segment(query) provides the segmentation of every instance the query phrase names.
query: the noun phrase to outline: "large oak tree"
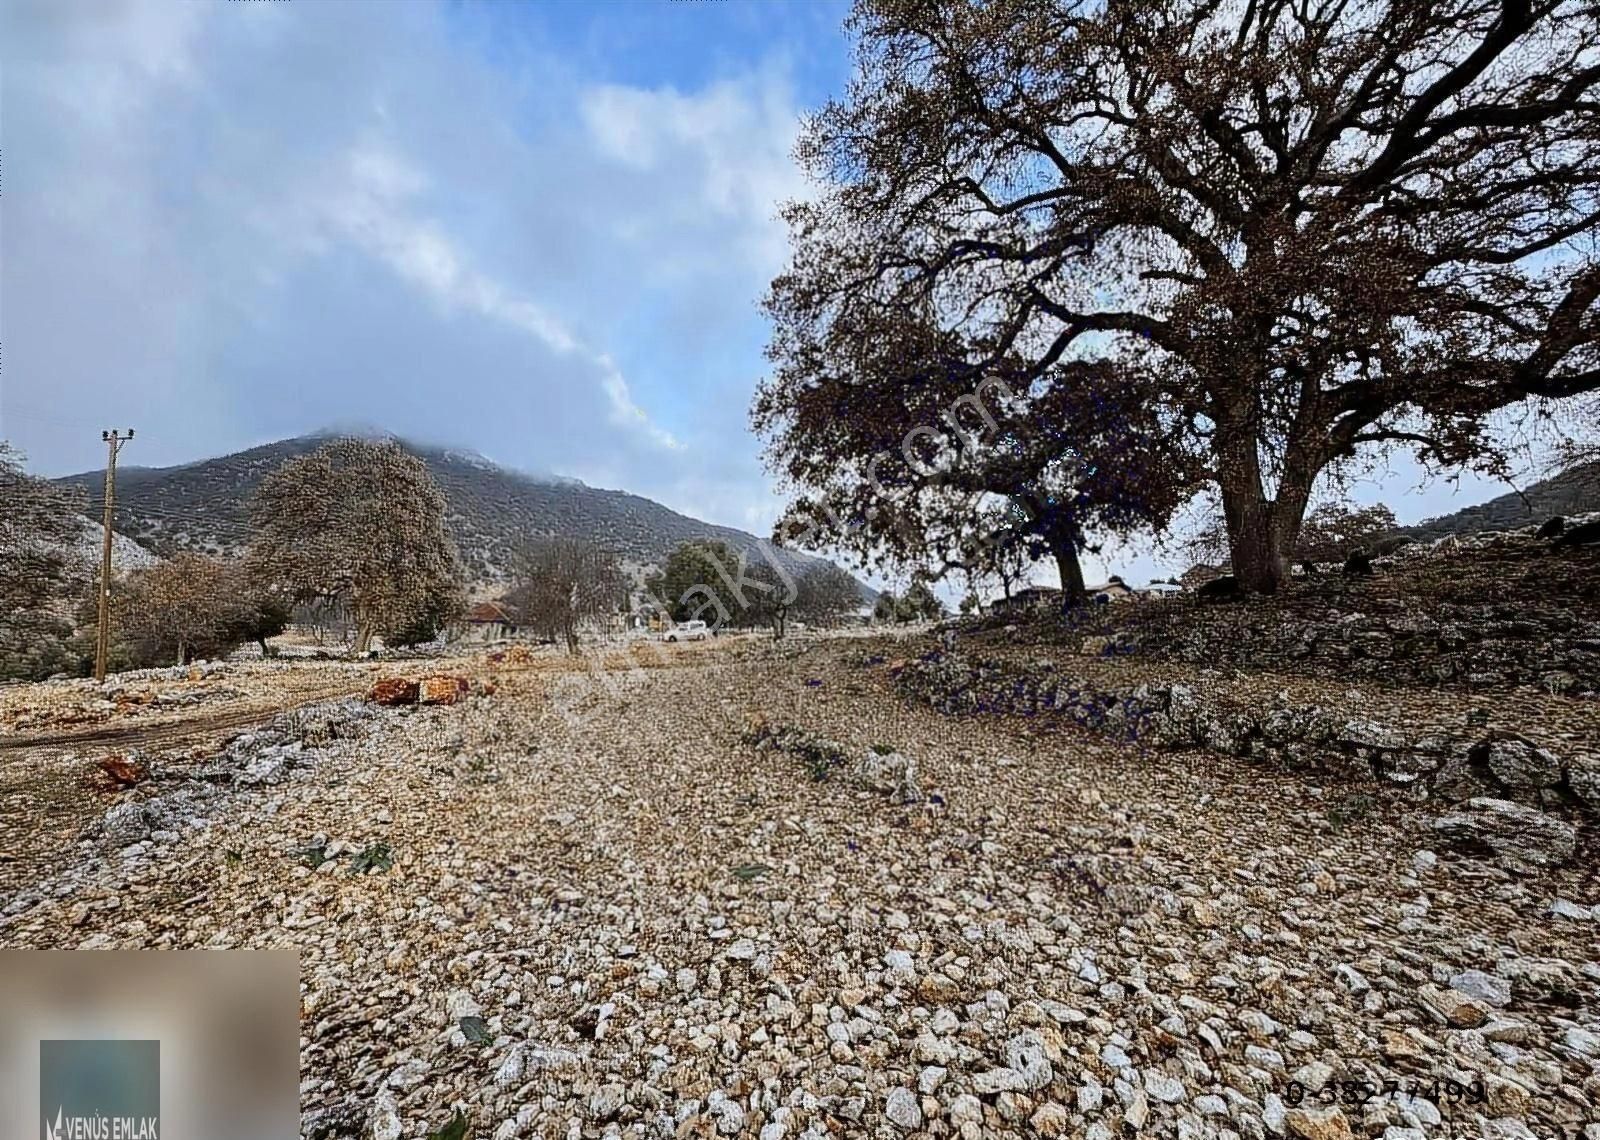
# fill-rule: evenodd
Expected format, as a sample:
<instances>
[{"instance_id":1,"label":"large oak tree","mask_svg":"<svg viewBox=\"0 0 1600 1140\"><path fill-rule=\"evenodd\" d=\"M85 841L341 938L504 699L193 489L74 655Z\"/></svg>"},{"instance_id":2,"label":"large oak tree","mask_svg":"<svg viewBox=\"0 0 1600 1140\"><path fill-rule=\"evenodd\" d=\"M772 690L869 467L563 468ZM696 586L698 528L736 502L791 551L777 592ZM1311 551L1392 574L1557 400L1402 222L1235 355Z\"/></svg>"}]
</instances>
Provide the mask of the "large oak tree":
<instances>
[{"instance_id":1,"label":"large oak tree","mask_svg":"<svg viewBox=\"0 0 1600 1140\"><path fill-rule=\"evenodd\" d=\"M1437 0L1433 2L1130 0L860 0L850 23L859 43L859 71L846 97L825 107L805 129L800 154L823 187L816 200L788 208L794 260L769 297L778 372L756 414L780 438L809 394L869 387L856 402L882 405L916 389L855 362L873 355L849 342L930 322L958 351L930 354L927 338L900 341L936 372L953 356L974 376L1003 373L1011 384L1095 379L1097 366L1139 377L1170 418L1204 438L1205 476L1219 490L1234 567L1247 589L1270 592L1282 581L1318 477L1379 447L1408 446L1439 467L1501 462L1485 424L1492 412L1534 397L1557 399L1600 388L1600 102L1600 19L1588 0Z\"/></svg>"},{"instance_id":2,"label":"large oak tree","mask_svg":"<svg viewBox=\"0 0 1600 1140\"><path fill-rule=\"evenodd\" d=\"M348 607L358 627L354 652L364 653L375 631L403 629L430 612L446 619L463 606L462 571L456 548L446 529L444 498L422 461L394 443L348 438L334 441L305 456L288 461L264 480L253 504L254 531L249 556L257 580L287 589L296 602L330 603Z\"/></svg>"}]
</instances>

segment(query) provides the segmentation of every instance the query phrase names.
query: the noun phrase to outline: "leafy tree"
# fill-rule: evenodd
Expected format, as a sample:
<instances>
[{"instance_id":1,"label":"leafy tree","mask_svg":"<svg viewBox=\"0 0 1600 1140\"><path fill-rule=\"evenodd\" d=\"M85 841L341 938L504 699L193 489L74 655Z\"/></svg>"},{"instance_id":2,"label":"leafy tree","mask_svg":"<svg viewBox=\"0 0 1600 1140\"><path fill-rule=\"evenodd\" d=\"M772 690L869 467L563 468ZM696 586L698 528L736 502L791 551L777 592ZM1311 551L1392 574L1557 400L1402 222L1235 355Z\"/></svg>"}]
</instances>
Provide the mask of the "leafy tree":
<instances>
[{"instance_id":1,"label":"leafy tree","mask_svg":"<svg viewBox=\"0 0 1600 1140\"><path fill-rule=\"evenodd\" d=\"M795 582L784 573L779 573L769 558L755 563L721 541L705 540L684 543L671 553L663 570L646 577L646 592L660 603L675 621L704 620L714 628L768 624L781 596L785 612L794 599Z\"/></svg>"},{"instance_id":2,"label":"leafy tree","mask_svg":"<svg viewBox=\"0 0 1600 1140\"><path fill-rule=\"evenodd\" d=\"M161 663L182 665L192 658L198 643L214 641L221 630L238 616L238 602L231 592L227 566L219 560L190 552L182 552L167 560L131 574L114 599L114 638L124 644L128 660L137 667Z\"/></svg>"},{"instance_id":3,"label":"leafy tree","mask_svg":"<svg viewBox=\"0 0 1600 1140\"><path fill-rule=\"evenodd\" d=\"M513 588L507 599L520 624L527 625L540 635L564 640L570 654L578 654L578 632L585 623L615 614L626 601L627 586L614 554L586 541L573 538L545 537L525 539L515 553L513 563Z\"/></svg>"},{"instance_id":4,"label":"leafy tree","mask_svg":"<svg viewBox=\"0 0 1600 1140\"><path fill-rule=\"evenodd\" d=\"M854 577L840 567L827 563L808 566L799 576L796 585L795 615L804 621L817 625L831 625L858 611L862 604L860 589Z\"/></svg>"},{"instance_id":5,"label":"leafy tree","mask_svg":"<svg viewBox=\"0 0 1600 1140\"><path fill-rule=\"evenodd\" d=\"M411 647L433 642L465 608L464 592L454 583L437 585L420 608L402 626L385 628L380 631L386 646Z\"/></svg>"},{"instance_id":6,"label":"leafy tree","mask_svg":"<svg viewBox=\"0 0 1600 1140\"><path fill-rule=\"evenodd\" d=\"M926 581L920 578L913 581L896 605L896 616L899 621L937 620L945 616L945 608Z\"/></svg>"},{"instance_id":7,"label":"leafy tree","mask_svg":"<svg viewBox=\"0 0 1600 1140\"><path fill-rule=\"evenodd\" d=\"M849 574L836 566L824 565L809 567L791 581L770 564L758 564L748 570L747 576L761 588L746 591L746 605L735 617L733 624L762 624L770 626L776 640L784 637L790 619L821 625L831 624L847 613L853 612L861 602L856 582Z\"/></svg>"},{"instance_id":8,"label":"leafy tree","mask_svg":"<svg viewBox=\"0 0 1600 1140\"><path fill-rule=\"evenodd\" d=\"M290 610L286 599L264 591L248 576L242 564L182 551L166 561L128 574L114 593L113 660L118 668L136 668L164 664L183 664L198 657L215 658L224 656L247 641L256 641L267 655L266 641L286 629Z\"/></svg>"},{"instance_id":9,"label":"leafy tree","mask_svg":"<svg viewBox=\"0 0 1600 1140\"><path fill-rule=\"evenodd\" d=\"M81 501L47 482L24 473L22 454L0 439L0 679L38 679L69 667L72 659L67 644L72 633L71 602L91 581L82 562L74 557L73 546L82 539L86 519L79 512Z\"/></svg>"},{"instance_id":10,"label":"leafy tree","mask_svg":"<svg viewBox=\"0 0 1600 1140\"><path fill-rule=\"evenodd\" d=\"M290 626L292 609L287 599L281 596L257 594L244 609L239 621L227 627L225 635L229 640L242 644L247 641L256 642L265 658L274 655L268 644L268 640L284 632Z\"/></svg>"},{"instance_id":11,"label":"leafy tree","mask_svg":"<svg viewBox=\"0 0 1600 1140\"><path fill-rule=\"evenodd\" d=\"M768 439L767 461L802 492L780 521L776 533L785 544L838 549L893 570L918 568L938 577L973 566L974 553L995 543L985 527L1001 517L984 506L998 497L1008 505L1001 548L1032 561L1053 557L1071 603L1085 595L1078 552L1090 545L1090 533L1128 533L1165 524L1193 484L1192 463L1177 431L1164 424L1139 384L1124 376L1062 364L1031 380L1014 358L979 367L980 346L936 334L893 309L880 313L876 301L864 301L865 315L840 307L832 288L841 270L819 256L775 282L766 307L777 329L770 353L778 368L757 392L753 426Z\"/></svg>"},{"instance_id":12,"label":"leafy tree","mask_svg":"<svg viewBox=\"0 0 1600 1140\"><path fill-rule=\"evenodd\" d=\"M881 623L892 622L898 620L899 606L899 599L890 591L885 590L879 594L875 603L872 615L874 621Z\"/></svg>"},{"instance_id":13,"label":"leafy tree","mask_svg":"<svg viewBox=\"0 0 1600 1140\"><path fill-rule=\"evenodd\" d=\"M1375 542L1394 533L1398 524L1391 509L1383 504L1361 507L1339 502L1324 502L1311 509L1305 518L1294 552L1294 559L1316 562L1341 561L1352 551L1365 549L1370 552Z\"/></svg>"},{"instance_id":14,"label":"leafy tree","mask_svg":"<svg viewBox=\"0 0 1600 1140\"><path fill-rule=\"evenodd\" d=\"M1027 423L1061 430L1092 463L1097 453L1049 402L1123 376L1147 401L1132 427L1152 418L1180 444L1203 440L1204 476L1219 489L1232 563L1247 590L1270 593L1283 581L1317 482L1392 447L1408 447L1436 466L1502 468L1505 459L1485 429L1490 413L1535 398L1560 399L1600 388L1600 117L1594 113L1600 26L1587 0L1318 4L1032 0L859 0L850 24L859 41L857 81L809 122L799 149L822 191L787 210L794 257L769 298L778 373L756 401L756 425L776 435L775 464L848 520L862 498L836 486L878 448L897 446L909 423L932 423L926 401L948 404L946 376L1000 378L1021 399L1045 401Z\"/></svg>"},{"instance_id":15,"label":"leafy tree","mask_svg":"<svg viewBox=\"0 0 1600 1140\"><path fill-rule=\"evenodd\" d=\"M461 605L461 569L456 549L445 528L445 501L422 461L393 443L342 438L284 464L263 481L252 508L254 530L250 556L258 581L283 585L297 602L337 602L349 606L357 627L354 653L364 653L374 632L406 629L433 611L445 613Z\"/></svg>"},{"instance_id":16,"label":"leafy tree","mask_svg":"<svg viewBox=\"0 0 1600 1140\"><path fill-rule=\"evenodd\" d=\"M981 601L975 592L969 591L962 598L959 604L959 612L963 615L969 615L981 611Z\"/></svg>"},{"instance_id":17,"label":"leafy tree","mask_svg":"<svg viewBox=\"0 0 1600 1140\"><path fill-rule=\"evenodd\" d=\"M765 625L771 628L775 640L783 639L787 630L788 622L797 609L798 593L787 588L787 584L775 568L766 564L759 564L748 570L747 575L760 588L751 590L746 596L745 604L731 615L729 624L738 626Z\"/></svg>"}]
</instances>

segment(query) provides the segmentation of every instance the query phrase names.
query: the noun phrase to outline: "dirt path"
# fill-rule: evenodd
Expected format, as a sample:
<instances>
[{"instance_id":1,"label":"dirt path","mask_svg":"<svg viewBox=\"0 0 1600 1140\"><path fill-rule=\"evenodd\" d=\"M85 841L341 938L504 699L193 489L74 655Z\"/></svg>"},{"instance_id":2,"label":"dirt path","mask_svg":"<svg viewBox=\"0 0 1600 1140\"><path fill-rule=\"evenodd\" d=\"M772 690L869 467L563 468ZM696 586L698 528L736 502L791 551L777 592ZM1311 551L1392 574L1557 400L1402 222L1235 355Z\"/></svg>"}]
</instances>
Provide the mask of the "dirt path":
<instances>
[{"instance_id":1,"label":"dirt path","mask_svg":"<svg viewBox=\"0 0 1600 1140\"><path fill-rule=\"evenodd\" d=\"M858 642L741 659L705 654L574 688L555 670L509 678L496 696L445 709L385 710L289 751L283 777L203 805L207 826L65 852L71 865L34 896L0 910L0 945L298 946L305 999L304 1133L423 1136L463 1107L475 1136L1086 1136L1383 1136L1489 1135L1577 1136L1600 1114L1594 925L1547 914L1553 896L1594 904L1592 873L1515 880L1485 865L1431 856L1424 819L1396 801L1346 819L1336 792L1200 754L1158 755L1020 719L953 720L897 700ZM897 750L917 760L924 800L901 804L840 774L817 783L797 755L747 746L741 729L752 712L864 750ZM1367 1081L1336 1107L1292 1103L1296 1087ZM348 855L384 844L393 855L387 872L354 875ZM1433 1080L1480 1081L1484 1104L1432 1091ZM489 1044L469 1043L456 1019L476 1010L488 1021ZM1450 996L1451 978L1485 999Z\"/></svg>"},{"instance_id":2,"label":"dirt path","mask_svg":"<svg viewBox=\"0 0 1600 1140\"><path fill-rule=\"evenodd\" d=\"M117 749L169 746L201 740L258 723L281 711L320 701L358 695L368 686L363 679L329 685L323 685L221 711L205 710L190 716L53 733L0 735L0 753L75 748Z\"/></svg>"}]
</instances>

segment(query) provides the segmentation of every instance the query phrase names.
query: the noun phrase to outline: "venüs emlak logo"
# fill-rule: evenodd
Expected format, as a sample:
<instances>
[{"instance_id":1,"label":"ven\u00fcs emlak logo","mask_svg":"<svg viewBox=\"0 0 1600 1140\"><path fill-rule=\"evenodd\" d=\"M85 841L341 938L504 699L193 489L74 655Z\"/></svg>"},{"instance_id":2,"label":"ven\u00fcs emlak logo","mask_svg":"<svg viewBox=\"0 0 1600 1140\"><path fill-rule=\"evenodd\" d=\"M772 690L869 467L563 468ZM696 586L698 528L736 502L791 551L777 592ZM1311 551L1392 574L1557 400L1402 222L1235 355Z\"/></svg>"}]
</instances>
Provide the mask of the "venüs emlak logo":
<instances>
[{"instance_id":1,"label":"ven\u00fcs emlak logo","mask_svg":"<svg viewBox=\"0 0 1600 1140\"><path fill-rule=\"evenodd\" d=\"M58 1108L54 1125L46 1117L44 1124L46 1140L159 1140L159 1124L157 1118L107 1117L100 1116L90 1117L77 1116L64 1118L64 1108Z\"/></svg>"},{"instance_id":2,"label":"ven\u00fcs emlak logo","mask_svg":"<svg viewBox=\"0 0 1600 1140\"><path fill-rule=\"evenodd\" d=\"M42 1140L160 1140L159 1041L77 1040L40 1042L40 1103L44 1108ZM51 1105L56 1106L53 1122L48 1114Z\"/></svg>"}]
</instances>

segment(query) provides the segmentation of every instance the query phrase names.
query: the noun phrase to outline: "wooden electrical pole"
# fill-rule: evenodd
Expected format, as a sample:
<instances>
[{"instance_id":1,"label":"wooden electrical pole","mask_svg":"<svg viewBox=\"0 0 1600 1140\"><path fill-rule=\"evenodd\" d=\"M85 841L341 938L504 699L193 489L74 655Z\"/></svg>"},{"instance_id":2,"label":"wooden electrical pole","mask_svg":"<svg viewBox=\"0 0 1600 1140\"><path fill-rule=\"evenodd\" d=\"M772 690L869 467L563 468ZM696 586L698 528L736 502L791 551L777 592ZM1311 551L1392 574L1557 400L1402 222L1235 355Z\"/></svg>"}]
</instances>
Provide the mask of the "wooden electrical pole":
<instances>
[{"instance_id":1,"label":"wooden electrical pole","mask_svg":"<svg viewBox=\"0 0 1600 1140\"><path fill-rule=\"evenodd\" d=\"M97 682L104 682L109 648L109 604L112 556L113 515L116 458L121 446L133 438L134 432L130 427L124 437L115 430L103 431L102 436L108 447L108 461L105 474L104 495L103 544L98 605L98 625L95 676Z\"/></svg>"}]
</instances>

